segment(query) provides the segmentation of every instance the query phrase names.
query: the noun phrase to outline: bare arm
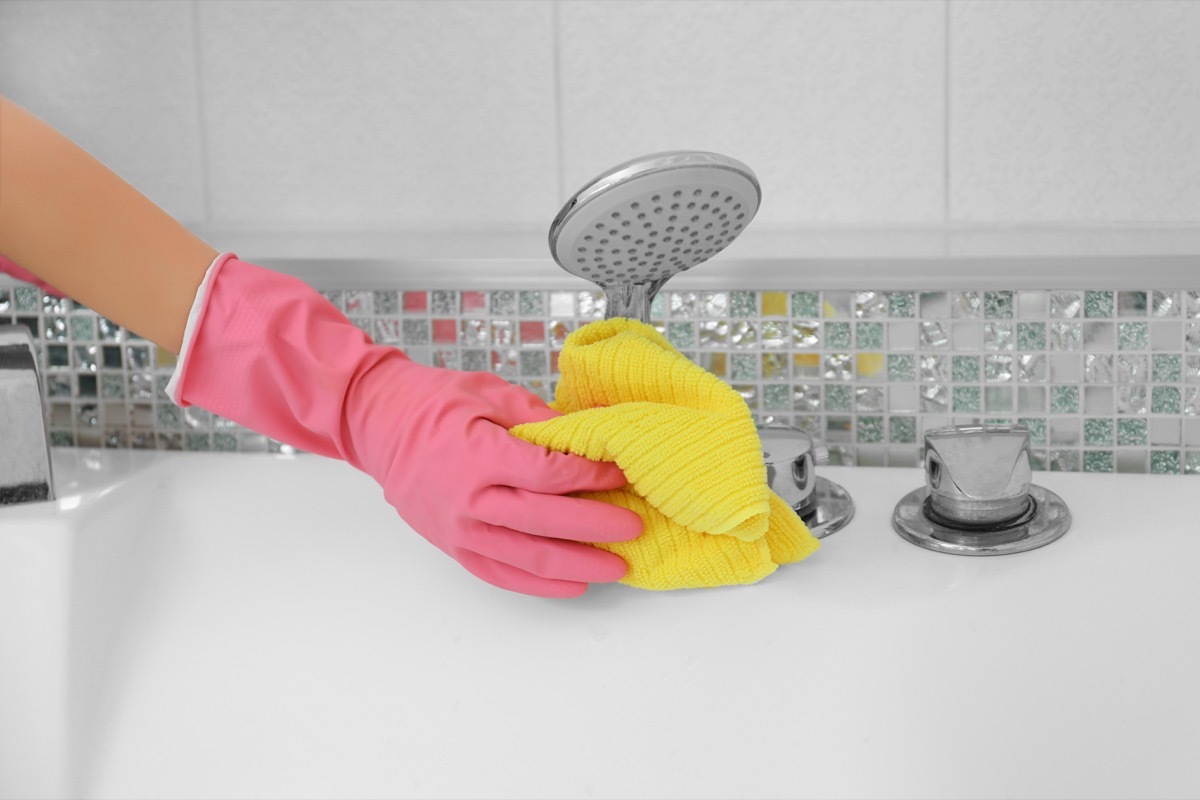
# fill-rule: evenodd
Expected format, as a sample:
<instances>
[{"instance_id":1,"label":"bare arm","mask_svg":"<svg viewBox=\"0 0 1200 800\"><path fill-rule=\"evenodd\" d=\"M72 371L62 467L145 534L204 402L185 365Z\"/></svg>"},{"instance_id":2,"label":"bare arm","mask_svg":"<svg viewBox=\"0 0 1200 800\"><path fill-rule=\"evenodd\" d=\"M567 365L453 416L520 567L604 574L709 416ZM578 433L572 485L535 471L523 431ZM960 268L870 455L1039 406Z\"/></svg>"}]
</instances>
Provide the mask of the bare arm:
<instances>
[{"instance_id":1,"label":"bare arm","mask_svg":"<svg viewBox=\"0 0 1200 800\"><path fill-rule=\"evenodd\" d=\"M179 353L187 317L200 282L217 252L109 169L50 126L5 98L0 97L0 253L90 308L172 352Z\"/></svg>"}]
</instances>

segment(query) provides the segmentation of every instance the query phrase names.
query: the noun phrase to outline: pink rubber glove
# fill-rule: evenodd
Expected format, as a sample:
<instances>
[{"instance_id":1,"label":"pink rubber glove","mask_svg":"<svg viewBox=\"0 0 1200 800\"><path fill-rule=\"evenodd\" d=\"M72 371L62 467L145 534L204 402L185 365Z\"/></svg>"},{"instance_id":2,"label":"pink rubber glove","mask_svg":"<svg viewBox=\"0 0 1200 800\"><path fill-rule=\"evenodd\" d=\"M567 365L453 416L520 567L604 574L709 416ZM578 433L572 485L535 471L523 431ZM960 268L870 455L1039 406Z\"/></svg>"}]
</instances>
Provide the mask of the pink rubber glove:
<instances>
[{"instance_id":1,"label":"pink rubber glove","mask_svg":"<svg viewBox=\"0 0 1200 800\"><path fill-rule=\"evenodd\" d=\"M512 437L506 429L520 422L544 420L558 416L536 396L492 374L441 369L416 364L396 348L377 345L321 295L300 280L245 263L226 253L210 269L188 323L183 354L169 390L179 405L197 405L254 430L307 451L340 458L371 475L382 485L386 499L410 526L481 579L507 589L534 595L561 597L583 594L588 583L618 581L628 569L620 557L583 543L625 541L640 535L643 521L634 513L603 502L562 495L621 487L626 481L616 464L592 462L578 456L555 453Z\"/></svg>"},{"instance_id":2,"label":"pink rubber glove","mask_svg":"<svg viewBox=\"0 0 1200 800\"><path fill-rule=\"evenodd\" d=\"M0 271L20 280L38 286L45 293L58 297L65 297L65 295L54 287L46 283L11 260L0 254Z\"/></svg>"}]
</instances>

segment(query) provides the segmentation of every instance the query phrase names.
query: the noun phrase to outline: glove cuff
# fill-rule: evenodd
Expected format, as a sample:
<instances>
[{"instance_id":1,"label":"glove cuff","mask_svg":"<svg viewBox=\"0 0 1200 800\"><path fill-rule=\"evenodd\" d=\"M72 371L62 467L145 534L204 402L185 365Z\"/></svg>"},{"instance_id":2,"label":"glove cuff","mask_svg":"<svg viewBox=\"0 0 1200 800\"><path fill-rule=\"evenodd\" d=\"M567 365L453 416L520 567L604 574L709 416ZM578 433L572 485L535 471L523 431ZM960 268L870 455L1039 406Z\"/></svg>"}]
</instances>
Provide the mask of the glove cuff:
<instances>
[{"instance_id":1,"label":"glove cuff","mask_svg":"<svg viewBox=\"0 0 1200 800\"><path fill-rule=\"evenodd\" d=\"M226 252L218 255L209 266L197 291L187 319L180 351L176 362L176 366L166 387L166 394L177 406L186 407L193 405L181 397L181 389L187 372L192 343L196 336L207 308L210 288L222 266L230 260L237 257L234 253Z\"/></svg>"}]
</instances>

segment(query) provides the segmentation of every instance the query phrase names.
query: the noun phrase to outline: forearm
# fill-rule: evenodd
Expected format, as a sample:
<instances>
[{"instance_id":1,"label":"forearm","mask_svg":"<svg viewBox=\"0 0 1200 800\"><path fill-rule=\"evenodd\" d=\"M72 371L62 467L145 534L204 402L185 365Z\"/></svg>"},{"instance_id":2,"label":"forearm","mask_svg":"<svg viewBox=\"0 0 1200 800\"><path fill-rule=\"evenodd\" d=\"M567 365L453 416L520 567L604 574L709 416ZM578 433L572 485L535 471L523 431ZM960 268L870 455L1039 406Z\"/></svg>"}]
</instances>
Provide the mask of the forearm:
<instances>
[{"instance_id":1,"label":"forearm","mask_svg":"<svg viewBox=\"0 0 1200 800\"><path fill-rule=\"evenodd\" d=\"M217 252L104 165L41 120L4 98L0 98L0 252L74 299L157 344L177 353L196 290Z\"/></svg>"}]
</instances>

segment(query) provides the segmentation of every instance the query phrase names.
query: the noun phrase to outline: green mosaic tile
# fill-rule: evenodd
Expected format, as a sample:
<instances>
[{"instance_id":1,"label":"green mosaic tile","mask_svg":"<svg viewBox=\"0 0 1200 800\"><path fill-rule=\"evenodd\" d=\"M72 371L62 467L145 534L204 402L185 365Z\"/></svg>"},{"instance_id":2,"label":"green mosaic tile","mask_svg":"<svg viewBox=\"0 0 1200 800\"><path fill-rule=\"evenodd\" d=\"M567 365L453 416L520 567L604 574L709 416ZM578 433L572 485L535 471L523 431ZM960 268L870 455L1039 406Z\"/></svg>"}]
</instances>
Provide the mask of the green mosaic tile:
<instances>
[{"instance_id":1,"label":"green mosaic tile","mask_svg":"<svg viewBox=\"0 0 1200 800\"><path fill-rule=\"evenodd\" d=\"M427 345L430 341L430 325L429 320L423 319L404 319L401 326L403 342L407 345Z\"/></svg>"},{"instance_id":2,"label":"green mosaic tile","mask_svg":"<svg viewBox=\"0 0 1200 800\"><path fill-rule=\"evenodd\" d=\"M91 316L77 315L69 318L69 328L71 338L77 340L96 340L96 324L95 317Z\"/></svg>"},{"instance_id":3,"label":"green mosaic tile","mask_svg":"<svg viewBox=\"0 0 1200 800\"><path fill-rule=\"evenodd\" d=\"M208 434L196 433L188 433L185 437L185 448L189 451L201 452L211 450L211 439Z\"/></svg>"},{"instance_id":4,"label":"green mosaic tile","mask_svg":"<svg viewBox=\"0 0 1200 800\"><path fill-rule=\"evenodd\" d=\"M101 397L108 399L120 399L125 397L125 377L121 374L105 373L100 376L100 384Z\"/></svg>"},{"instance_id":5,"label":"green mosaic tile","mask_svg":"<svg viewBox=\"0 0 1200 800\"><path fill-rule=\"evenodd\" d=\"M39 289L27 286L19 286L13 288L13 306L15 311L20 312L36 312L40 311L40 299L41 293Z\"/></svg>"},{"instance_id":6,"label":"green mosaic tile","mask_svg":"<svg viewBox=\"0 0 1200 800\"><path fill-rule=\"evenodd\" d=\"M1180 452L1171 450L1153 450L1150 455L1150 472L1153 474L1180 474L1181 470L1180 457Z\"/></svg>"},{"instance_id":7,"label":"green mosaic tile","mask_svg":"<svg viewBox=\"0 0 1200 800\"><path fill-rule=\"evenodd\" d=\"M883 441L883 417L879 416L859 416L857 420L857 424L856 428L858 441L864 443L878 443Z\"/></svg>"},{"instance_id":8,"label":"green mosaic tile","mask_svg":"<svg viewBox=\"0 0 1200 800\"><path fill-rule=\"evenodd\" d=\"M1012 318L1014 309L1013 292L1009 291L990 291L985 293L984 300L984 312L986 318L1007 319Z\"/></svg>"},{"instance_id":9,"label":"green mosaic tile","mask_svg":"<svg viewBox=\"0 0 1200 800\"><path fill-rule=\"evenodd\" d=\"M392 290L381 290L373 292L373 305L376 314L383 315L393 315L398 314L400 309L399 292Z\"/></svg>"},{"instance_id":10,"label":"green mosaic tile","mask_svg":"<svg viewBox=\"0 0 1200 800\"><path fill-rule=\"evenodd\" d=\"M212 439L213 449L217 451L226 452L237 451L237 436L227 433L214 433Z\"/></svg>"},{"instance_id":11,"label":"green mosaic tile","mask_svg":"<svg viewBox=\"0 0 1200 800\"><path fill-rule=\"evenodd\" d=\"M519 311L522 316L543 316L545 312L543 293L539 291L521 291L519 294Z\"/></svg>"},{"instance_id":12,"label":"green mosaic tile","mask_svg":"<svg viewBox=\"0 0 1200 800\"><path fill-rule=\"evenodd\" d=\"M1136 419L1117 419L1117 443L1122 446L1147 445L1147 423L1145 419L1138 418Z\"/></svg>"},{"instance_id":13,"label":"green mosaic tile","mask_svg":"<svg viewBox=\"0 0 1200 800\"><path fill-rule=\"evenodd\" d=\"M650 310L651 319L662 319L665 314L665 302L662 295L658 293L652 300Z\"/></svg>"},{"instance_id":14,"label":"green mosaic tile","mask_svg":"<svg viewBox=\"0 0 1200 800\"><path fill-rule=\"evenodd\" d=\"M859 322L856 327L856 342L858 350L883 350L883 324L875 322Z\"/></svg>"},{"instance_id":15,"label":"green mosaic tile","mask_svg":"<svg viewBox=\"0 0 1200 800\"><path fill-rule=\"evenodd\" d=\"M954 356L952 364L952 379L956 382L964 383L967 382L978 382L980 379L980 361L979 357L969 356Z\"/></svg>"},{"instance_id":16,"label":"green mosaic tile","mask_svg":"<svg viewBox=\"0 0 1200 800\"><path fill-rule=\"evenodd\" d=\"M1046 323L1026 323L1022 322L1017 324L1017 344L1019 350L1041 350L1046 349Z\"/></svg>"},{"instance_id":17,"label":"green mosaic tile","mask_svg":"<svg viewBox=\"0 0 1200 800\"><path fill-rule=\"evenodd\" d=\"M492 291L490 299L490 307L492 315L509 316L516 314L517 308L517 297L516 292L510 291Z\"/></svg>"},{"instance_id":18,"label":"green mosaic tile","mask_svg":"<svg viewBox=\"0 0 1200 800\"><path fill-rule=\"evenodd\" d=\"M732 380L740 381L753 380L758 377L758 368L759 360L754 354L744 353L736 353L732 355L732 361L731 376Z\"/></svg>"},{"instance_id":19,"label":"green mosaic tile","mask_svg":"<svg viewBox=\"0 0 1200 800\"><path fill-rule=\"evenodd\" d=\"M519 356L520 370L522 375L528 377L537 376L541 376L549 374L549 367L548 352L540 350L529 350L520 352Z\"/></svg>"},{"instance_id":20,"label":"green mosaic tile","mask_svg":"<svg viewBox=\"0 0 1200 800\"><path fill-rule=\"evenodd\" d=\"M826 385L825 390L825 407L827 411L849 411L852 409L853 397L853 390L851 386L843 385Z\"/></svg>"},{"instance_id":21,"label":"green mosaic tile","mask_svg":"<svg viewBox=\"0 0 1200 800\"><path fill-rule=\"evenodd\" d=\"M1046 444L1046 419L1042 418L1018 418L1017 423L1030 431L1030 439L1032 444L1038 445L1042 445Z\"/></svg>"},{"instance_id":22,"label":"green mosaic tile","mask_svg":"<svg viewBox=\"0 0 1200 800\"><path fill-rule=\"evenodd\" d=\"M1123 322L1118 324L1118 349L1123 350L1143 350L1147 348L1149 339L1148 324L1139 322Z\"/></svg>"},{"instance_id":23,"label":"green mosaic tile","mask_svg":"<svg viewBox=\"0 0 1200 800\"><path fill-rule=\"evenodd\" d=\"M1113 317L1114 303L1113 293L1109 291L1085 291L1084 296L1084 312L1086 317Z\"/></svg>"},{"instance_id":24,"label":"green mosaic tile","mask_svg":"<svg viewBox=\"0 0 1200 800\"><path fill-rule=\"evenodd\" d=\"M889 381L916 381L916 360L914 355L889 355L887 359L887 377Z\"/></svg>"},{"instance_id":25,"label":"green mosaic tile","mask_svg":"<svg viewBox=\"0 0 1200 800\"><path fill-rule=\"evenodd\" d=\"M677 348L681 349L688 348L695 346L695 328L693 324L689 322L673 322L668 324L667 329L667 337L672 344Z\"/></svg>"},{"instance_id":26,"label":"green mosaic tile","mask_svg":"<svg viewBox=\"0 0 1200 800\"><path fill-rule=\"evenodd\" d=\"M1073 414L1079 412L1080 390L1078 386L1051 386L1050 403L1051 413L1062 414Z\"/></svg>"},{"instance_id":27,"label":"green mosaic tile","mask_svg":"<svg viewBox=\"0 0 1200 800\"><path fill-rule=\"evenodd\" d=\"M174 429L178 429L182 427L181 408L172 404L162 403L157 405L156 412L157 423L160 428Z\"/></svg>"},{"instance_id":28,"label":"green mosaic tile","mask_svg":"<svg viewBox=\"0 0 1200 800\"><path fill-rule=\"evenodd\" d=\"M431 292L431 312L434 314L455 314L458 309L458 301L457 292L453 291L436 290Z\"/></svg>"},{"instance_id":29,"label":"green mosaic tile","mask_svg":"<svg viewBox=\"0 0 1200 800\"><path fill-rule=\"evenodd\" d=\"M1179 414L1181 410L1181 394L1179 388L1174 386L1154 386L1152 389L1151 412L1157 414Z\"/></svg>"},{"instance_id":30,"label":"green mosaic tile","mask_svg":"<svg viewBox=\"0 0 1200 800\"><path fill-rule=\"evenodd\" d=\"M896 318L911 318L915 316L916 310L916 301L914 292L902 291L896 291L887 293L888 310L889 316Z\"/></svg>"},{"instance_id":31,"label":"green mosaic tile","mask_svg":"<svg viewBox=\"0 0 1200 800\"><path fill-rule=\"evenodd\" d=\"M730 317L752 317L757 315L758 311L758 295L754 292L737 291L731 293L730 304Z\"/></svg>"},{"instance_id":32,"label":"green mosaic tile","mask_svg":"<svg viewBox=\"0 0 1200 800\"><path fill-rule=\"evenodd\" d=\"M465 371L487 371L489 367L488 351L478 350L461 350L461 368Z\"/></svg>"},{"instance_id":33,"label":"green mosaic tile","mask_svg":"<svg viewBox=\"0 0 1200 800\"><path fill-rule=\"evenodd\" d=\"M1103 446L1112 444L1114 429L1113 420L1104 418L1089 418L1084 420L1084 441L1087 446Z\"/></svg>"},{"instance_id":34,"label":"green mosaic tile","mask_svg":"<svg viewBox=\"0 0 1200 800\"><path fill-rule=\"evenodd\" d=\"M1173 383L1182 381L1182 355L1153 355L1153 381L1161 383Z\"/></svg>"},{"instance_id":35,"label":"green mosaic tile","mask_svg":"<svg viewBox=\"0 0 1200 800\"><path fill-rule=\"evenodd\" d=\"M1084 451L1083 462L1083 471L1090 472L1110 473L1114 471L1113 456L1113 452L1105 450L1089 450Z\"/></svg>"},{"instance_id":36,"label":"green mosaic tile","mask_svg":"<svg viewBox=\"0 0 1200 800\"><path fill-rule=\"evenodd\" d=\"M979 387L963 386L957 386L953 388L953 411L961 413L976 413L980 411L982 406L981 391Z\"/></svg>"},{"instance_id":37,"label":"green mosaic tile","mask_svg":"<svg viewBox=\"0 0 1200 800\"><path fill-rule=\"evenodd\" d=\"M51 445L55 447L71 447L75 445L74 433L69 431L51 431L50 434Z\"/></svg>"},{"instance_id":38,"label":"green mosaic tile","mask_svg":"<svg viewBox=\"0 0 1200 800\"><path fill-rule=\"evenodd\" d=\"M791 296L791 312L793 317L808 318L818 318L821 316L820 297L818 293L814 292L794 292Z\"/></svg>"},{"instance_id":39,"label":"green mosaic tile","mask_svg":"<svg viewBox=\"0 0 1200 800\"><path fill-rule=\"evenodd\" d=\"M916 416L893 416L889 418L889 439L892 443L907 444L915 443L916 439Z\"/></svg>"},{"instance_id":40,"label":"green mosaic tile","mask_svg":"<svg viewBox=\"0 0 1200 800\"><path fill-rule=\"evenodd\" d=\"M850 323L842 322L830 322L825 325L826 346L832 349L847 349L851 347L851 328Z\"/></svg>"},{"instance_id":41,"label":"green mosaic tile","mask_svg":"<svg viewBox=\"0 0 1200 800\"><path fill-rule=\"evenodd\" d=\"M763 386L762 396L763 408L769 410L789 410L791 403L791 387L786 384L767 384Z\"/></svg>"}]
</instances>

